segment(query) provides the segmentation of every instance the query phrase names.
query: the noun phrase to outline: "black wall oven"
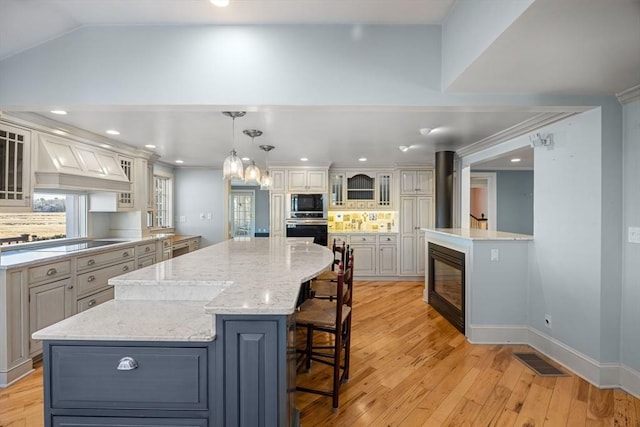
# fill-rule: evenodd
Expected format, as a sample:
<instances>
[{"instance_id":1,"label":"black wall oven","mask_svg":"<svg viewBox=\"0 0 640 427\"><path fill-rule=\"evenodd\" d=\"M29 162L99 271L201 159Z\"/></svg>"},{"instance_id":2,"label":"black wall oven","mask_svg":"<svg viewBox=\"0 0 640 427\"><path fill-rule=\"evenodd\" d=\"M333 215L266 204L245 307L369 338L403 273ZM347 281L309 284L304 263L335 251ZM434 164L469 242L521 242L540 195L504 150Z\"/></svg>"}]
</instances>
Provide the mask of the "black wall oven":
<instances>
[{"instance_id":1,"label":"black wall oven","mask_svg":"<svg viewBox=\"0 0 640 427\"><path fill-rule=\"evenodd\" d=\"M313 242L323 246L327 246L328 234L328 230L327 221L322 219L288 219L286 222L286 237L313 237Z\"/></svg>"}]
</instances>

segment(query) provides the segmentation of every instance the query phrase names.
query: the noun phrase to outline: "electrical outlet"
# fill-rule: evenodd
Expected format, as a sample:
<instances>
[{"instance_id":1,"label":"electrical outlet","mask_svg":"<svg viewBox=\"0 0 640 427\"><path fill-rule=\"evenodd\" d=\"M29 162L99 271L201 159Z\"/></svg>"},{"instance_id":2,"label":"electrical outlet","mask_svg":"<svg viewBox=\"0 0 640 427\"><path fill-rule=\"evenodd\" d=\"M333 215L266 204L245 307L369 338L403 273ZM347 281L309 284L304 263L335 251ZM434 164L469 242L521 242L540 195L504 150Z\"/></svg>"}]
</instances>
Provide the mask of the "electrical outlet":
<instances>
[{"instance_id":1,"label":"electrical outlet","mask_svg":"<svg viewBox=\"0 0 640 427\"><path fill-rule=\"evenodd\" d=\"M204 220L205 219L205 215L204 213L200 213L200 220Z\"/></svg>"},{"instance_id":2,"label":"electrical outlet","mask_svg":"<svg viewBox=\"0 0 640 427\"><path fill-rule=\"evenodd\" d=\"M545 314L544 318L545 322L545 326L550 329L552 328L552 319L551 315L547 314Z\"/></svg>"},{"instance_id":3,"label":"electrical outlet","mask_svg":"<svg viewBox=\"0 0 640 427\"><path fill-rule=\"evenodd\" d=\"M209 212L207 214L207 220L212 220L212 214L213 213Z\"/></svg>"},{"instance_id":4,"label":"electrical outlet","mask_svg":"<svg viewBox=\"0 0 640 427\"><path fill-rule=\"evenodd\" d=\"M491 249L491 261L499 261L499 249L495 248L496 249Z\"/></svg>"},{"instance_id":5,"label":"electrical outlet","mask_svg":"<svg viewBox=\"0 0 640 427\"><path fill-rule=\"evenodd\" d=\"M186 221L186 216L182 215L184 216L179 216L178 222L181 223L185 223Z\"/></svg>"},{"instance_id":6,"label":"electrical outlet","mask_svg":"<svg viewBox=\"0 0 640 427\"><path fill-rule=\"evenodd\" d=\"M629 227L628 230L628 242L631 243L640 243L640 227Z\"/></svg>"}]
</instances>

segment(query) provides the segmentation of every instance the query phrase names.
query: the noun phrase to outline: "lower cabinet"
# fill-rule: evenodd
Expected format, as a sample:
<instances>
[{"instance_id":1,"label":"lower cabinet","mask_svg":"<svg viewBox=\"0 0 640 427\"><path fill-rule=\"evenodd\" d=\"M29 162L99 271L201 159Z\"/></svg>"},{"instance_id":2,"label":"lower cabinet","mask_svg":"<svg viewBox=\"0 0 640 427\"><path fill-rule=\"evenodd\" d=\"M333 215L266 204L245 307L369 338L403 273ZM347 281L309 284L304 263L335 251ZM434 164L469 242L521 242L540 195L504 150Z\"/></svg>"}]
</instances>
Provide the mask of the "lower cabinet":
<instances>
[{"instance_id":1,"label":"lower cabinet","mask_svg":"<svg viewBox=\"0 0 640 427\"><path fill-rule=\"evenodd\" d=\"M208 427L208 419L202 419L200 420L176 418L129 418L115 417L109 418L87 417L63 417L55 416L53 419L53 427L99 427L103 426L116 427L148 427L152 426L183 427Z\"/></svg>"},{"instance_id":2,"label":"lower cabinet","mask_svg":"<svg viewBox=\"0 0 640 427\"><path fill-rule=\"evenodd\" d=\"M354 243L349 246L353 249L354 265L354 275L358 276L369 275L376 275L376 257L377 253L376 248L376 244L360 243Z\"/></svg>"},{"instance_id":3,"label":"lower cabinet","mask_svg":"<svg viewBox=\"0 0 640 427\"><path fill-rule=\"evenodd\" d=\"M213 404L214 343L184 343L174 342L166 343L136 342L47 341L45 345L44 368L48 379L45 383L45 426L128 426L180 426L209 427Z\"/></svg>"},{"instance_id":4,"label":"lower cabinet","mask_svg":"<svg viewBox=\"0 0 640 427\"><path fill-rule=\"evenodd\" d=\"M394 233L366 234L362 233L356 233L348 234L333 234L329 236L329 246L333 245L333 239L339 246L343 242L353 249L354 259L354 273L355 277L369 276L396 276L398 272L398 236Z\"/></svg>"},{"instance_id":5,"label":"lower cabinet","mask_svg":"<svg viewBox=\"0 0 640 427\"><path fill-rule=\"evenodd\" d=\"M42 342L31 338L31 334L38 330L58 322L68 317L68 303L69 293L74 289L70 278L30 287L29 292L29 354L39 354L42 350Z\"/></svg>"}]
</instances>

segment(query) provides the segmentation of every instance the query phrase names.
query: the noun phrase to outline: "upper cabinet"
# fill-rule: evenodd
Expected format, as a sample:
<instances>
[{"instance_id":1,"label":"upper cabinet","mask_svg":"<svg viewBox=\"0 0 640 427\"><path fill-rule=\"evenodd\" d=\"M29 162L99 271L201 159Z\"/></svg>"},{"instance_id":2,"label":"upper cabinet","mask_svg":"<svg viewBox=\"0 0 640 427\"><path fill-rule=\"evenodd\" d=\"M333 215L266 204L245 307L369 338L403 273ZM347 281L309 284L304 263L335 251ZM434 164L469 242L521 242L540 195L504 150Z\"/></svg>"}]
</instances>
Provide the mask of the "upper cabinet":
<instances>
[{"instance_id":1,"label":"upper cabinet","mask_svg":"<svg viewBox=\"0 0 640 427\"><path fill-rule=\"evenodd\" d=\"M434 182L434 173L432 169L417 170L400 170L400 191L402 195L429 195L433 194Z\"/></svg>"},{"instance_id":2,"label":"upper cabinet","mask_svg":"<svg viewBox=\"0 0 640 427\"><path fill-rule=\"evenodd\" d=\"M269 172L271 179L272 184L271 189L272 192L280 192L284 193L286 191L285 182L285 170L281 169L270 169Z\"/></svg>"},{"instance_id":3,"label":"upper cabinet","mask_svg":"<svg viewBox=\"0 0 640 427\"><path fill-rule=\"evenodd\" d=\"M132 158L123 156L118 156L119 161L122 169L125 175L130 181L131 191L119 193L118 198L118 207L121 209L132 209L134 206L133 180L134 176L133 172L134 170L134 162Z\"/></svg>"},{"instance_id":4,"label":"upper cabinet","mask_svg":"<svg viewBox=\"0 0 640 427\"><path fill-rule=\"evenodd\" d=\"M334 209L352 209L356 210L369 209L389 209L393 208L393 199L394 195L393 182L393 173L389 171L350 171L346 172L336 171L331 171L329 180L330 188L330 207Z\"/></svg>"},{"instance_id":5,"label":"upper cabinet","mask_svg":"<svg viewBox=\"0 0 640 427\"><path fill-rule=\"evenodd\" d=\"M0 125L0 206L5 207L28 208L31 206L30 161L30 148L31 131L1 123Z\"/></svg>"},{"instance_id":6,"label":"upper cabinet","mask_svg":"<svg viewBox=\"0 0 640 427\"><path fill-rule=\"evenodd\" d=\"M325 169L289 169L287 172L287 191L293 193L305 192L312 193L327 193L328 171Z\"/></svg>"}]
</instances>

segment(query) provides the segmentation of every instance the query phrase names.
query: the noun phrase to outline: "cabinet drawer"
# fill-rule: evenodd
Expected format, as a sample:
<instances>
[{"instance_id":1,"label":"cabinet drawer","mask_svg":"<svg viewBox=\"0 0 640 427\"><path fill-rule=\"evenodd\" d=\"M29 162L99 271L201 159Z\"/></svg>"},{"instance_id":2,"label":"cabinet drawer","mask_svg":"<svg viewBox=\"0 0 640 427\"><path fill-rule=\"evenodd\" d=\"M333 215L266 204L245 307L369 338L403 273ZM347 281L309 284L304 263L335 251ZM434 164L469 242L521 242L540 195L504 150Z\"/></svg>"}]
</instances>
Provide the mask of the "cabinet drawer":
<instances>
[{"instance_id":1,"label":"cabinet drawer","mask_svg":"<svg viewBox=\"0 0 640 427\"><path fill-rule=\"evenodd\" d=\"M328 246L331 247L333 244L333 240L335 239L337 245L341 246L344 241L345 244L349 243L346 235L344 235L333 234L329 236L328 242Z\"/></svg>"},{"instance_id":2,"label":"cabinet drawer","mask_svg":"<svg viewBox=\"0 0 640 427\"><path fill-rule=\"evenodd\" d=\"M111 263L133 258L135 252L133 247L129 247L117 250L77 258L77 270L82 271L94 268Z\"/></svg>"},{"instance_id":3,"label":"cabinet drawer","mask_svg":"<svg viewBox=\"0 0 640 427\"><path fill-rule=\"evenodd\" d=\"M78 300L77 303L77 312L79 313L93 307L113 299L114 297L114 291L113 287L109 287L109 288L97 293Z\"/></svg>"},{"instance_id":4,"label":"cabinet drawer","mask_svg":"<svg viewBox=\"0 0 640 427\"><path fill-rule=\"evenodd\" d=\"M164 418L150 418L96 417L77 417L55 416L53 419L53 427L131 427L148 427L152 426L183 427L207 427L209 422L205 419Z\"/></svg>"},{"instance_id":5,"label":"cabinet drawer","mask_svg":"<svg viewBox=\"0 0 640 427\"><path fill-rule=\"evenodd\" d=\"M136 255L141 256L153 254L156 252L156 246L155 242L151 243L136 246Z\"/></svg>"},{"instance_id":6,"label":"cabinet drawer","mask_svg":"<svg viewBox=\"0 0 640 427\"><path fill-rule=\"evenodd\" d=\"M29 283L35 283L44 280L54 280L69 275L71 270L70 264L70 260L67 260L35 267L29 268Z\"/></svg>"},{"instance_id":7,"label":"cabinet drawer","mask_svg":"<svg viewBox=\"0 0 640 427\"><path fill-rule=\"evenodd\" d=\"M50 352L51 374L51 408L106 408L129 409L196 410L206 410L208 405L207 388L207 348L96 346L67 346L53 345ZM133 359L133 366L126 370L126 358Z\"/></svg>"},{"instance_id":8,"label":"cabinet drawer","mask_svg":"<svg viewBox=\"0 0 640 427\"><path fill-rule=\"evenodd\" d=\"M376 235L368 235L360 234L358 235L350 235L349 238L349 243L351 244L366 243L376 243Z\"/></svg>"},{"instance_id":9,"label":"cabinet drawer","mask_svg":"<svg viewBox=\"0 0 640 427\"><path fill-rule=\"evenodd\" d=\"M393 244L397 243L397 236L396 234L390 235L381 234L377 237L379 238L379 243L382 244Z\"/></svg>"},{"instance_id":10,"label":"cabinet drawer","mask_svg":"<svg viewBox=\"0 0 640 427\"><path fill-rule=\"evenodd\" d=\"M146 267L152 265L156 263L156 256L154 255L147 255L149 256L140 257L137 262L137 268L141 268Z\"/></svg>"},{"instance_id":11,"label":"cabinet drawer","mask_svg":"<svg viewBox=\"0 0 640 427\"><path fill-rule=\"evenodd\" d=\"M125 263L122 263L90 272L81 274L77 276L77 291L79 296L85 295L108 285L108 279L134 270L134 259Z\"/></svg>"}]
</instances>

